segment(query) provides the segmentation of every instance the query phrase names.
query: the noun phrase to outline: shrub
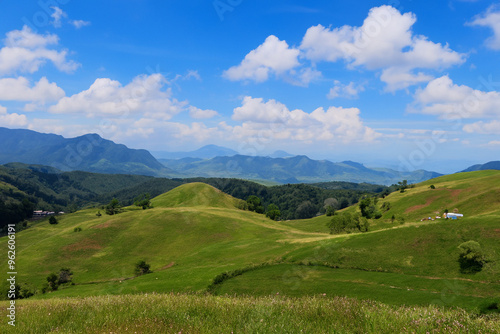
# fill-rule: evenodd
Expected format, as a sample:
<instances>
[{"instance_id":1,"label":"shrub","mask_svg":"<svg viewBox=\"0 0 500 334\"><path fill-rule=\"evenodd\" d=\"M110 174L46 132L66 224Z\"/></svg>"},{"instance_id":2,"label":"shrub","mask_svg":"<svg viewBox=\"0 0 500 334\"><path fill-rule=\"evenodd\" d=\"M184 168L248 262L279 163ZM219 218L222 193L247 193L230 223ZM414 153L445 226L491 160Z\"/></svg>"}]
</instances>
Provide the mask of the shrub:
<instances>
[{"instance_id":1,"label":"shrub","mask_svg":"<svg viewBox=\"0 0 500 334\"><path fill-rule=\"evenodd\" d=\"M55 216L51 216L49 219L49 223L52 224L58 224L58 221L56 217Z\"/></svg>"},{"instance_id":2,"label":"shrub","mask_svg":"<svg viewBox=\"0 0 500 334\"><path fill-rule=\"evenodd\" d=\"M140 261L135 264L135 275L138 276L139 276L153 272L150 269L150 265L148 264L143 260Z\"/></svg>"},{"instance_id":3,"label":"shrub","mask_svg":"<svg viewBox=\"0 0 500 334\"><path fill-rule=\"evenodd\" d=\"M481 271L483 266L486 262L483 252L479 243L470 239L469 241L463 243L458 246L460 252L458 261L460 266L460 270L462 273L471 274Z\"/></svg>"},{"instance_id":4,"label":"shrub","mask_svg":"<svg viewBox=\"0 0 500 334\"><path fill-rule=\"evenodd\" d=\"M267 208L266 217L267 217L273 220L277 220L281 215L281 213L278 207L274 204L270 204Z\"/></svg>"},{"instance_id":5,"label":"shrub","mask_svg":"<svg viewBox=\"0 0 500 334\"><path fill-rule=\"evenodd\" d=\"M61 284L63 284L71 282L73 274L69 268L61 268L61 269L59 273L58 283Z\"/></svg>"},{"instance_id":6,"label":"shrub","mask_svg":"<svg viewBox=\"0 0 500 334\"><path fill-rule=\"evenodd\" d=\"M75 227L74 230L74 232L81 232L82 230L83 229L79 227Z\"/></svg>"}]
</instances>

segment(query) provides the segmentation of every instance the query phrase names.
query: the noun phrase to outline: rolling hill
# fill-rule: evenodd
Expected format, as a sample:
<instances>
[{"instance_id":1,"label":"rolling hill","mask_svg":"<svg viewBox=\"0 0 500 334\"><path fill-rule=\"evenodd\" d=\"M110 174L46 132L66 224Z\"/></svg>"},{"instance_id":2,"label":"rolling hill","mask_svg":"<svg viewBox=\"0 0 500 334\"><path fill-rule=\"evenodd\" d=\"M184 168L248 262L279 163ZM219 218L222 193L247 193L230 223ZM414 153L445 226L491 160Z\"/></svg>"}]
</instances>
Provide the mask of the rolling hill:
<instances>
[{"instance_id":1,"label":"rolling hill","mask_svg":"<svg viewBox=\"0 0 500 334\"><path fill-rule=\"evenodd\" d=\"M394 193L383 199L392 203L391 208L380 221L374 222L372 231L359 234L331 235L325 227L325 216L300 221L280 222L272 221L261 215L240 209L242 202L204 183L184 184L152 200L154 208L146 210L134 207L125 208L124 212L113 216L96 216L97 209L90 209L59 217L59 225L41 223L17 234L19 282L39 291L49 273L69 266L73 272L75 284L35 298L150 292L195 292L210 291L215 294L251 294L264 295L277 293L294 296L322 293L379 300L389 304L401 305L410 303L415 305L442 304L477 309L499 297L500 256L498 252L500 203L493 200L498 188L500 172L488 171L445 176L419 185L402 193ZM471 275L461 273L457 264L458 244L471 239L480 243L489 260L481 272ZM429 210L462 206L467 218L457 221L420 222L419 217ZM134 277L133 264L142 259L151 264L152 274ZM406 216L406 225L393 224L387 217L392 211ZM457 289L439 298L448 281L458 285ZM225 272L225 279L213 286L214 279ZM416 207L428 202L429 198L434 199L427 207ZM491 201L490 205L482 205L483 200ZM463 199L456 189L462 189ZM83 231L74 232L77 227Z\"/></svg>"}]
</instances>

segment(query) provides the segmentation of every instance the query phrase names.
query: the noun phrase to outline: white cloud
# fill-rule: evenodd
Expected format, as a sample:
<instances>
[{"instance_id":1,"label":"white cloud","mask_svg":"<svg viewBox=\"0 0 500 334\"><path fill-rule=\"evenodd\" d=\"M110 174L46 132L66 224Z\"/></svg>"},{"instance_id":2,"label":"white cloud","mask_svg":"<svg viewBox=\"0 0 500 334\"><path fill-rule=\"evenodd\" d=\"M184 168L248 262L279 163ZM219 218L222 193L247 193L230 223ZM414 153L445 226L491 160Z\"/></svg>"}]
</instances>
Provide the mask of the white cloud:
<instances>
[{"instance_id":1,"label":"white cloud","mask_svg":"<svg viewBox=\"0 0 500 334\"><path fill-rule=\"evenodd\" d=\"M51 23L55 28L59 28L61 27L63 22L63 18L68 18L68 16L66 12L65 12L60 8L56 6L51 7L54 11L51 15L51 16L53 20ZM68 23L72 25L77 29L79 29L85 26L87 26L91 24L91 22L82 20L67 20Z\"/></svg>"},{"instance_id":2,"label":"white cloud","mask_svg":"<svg viewBox=\"0 0 500 334\"><path fill-rule=\"evenodd\" d=\"M463 130L468 133L490 134L500 134L500 121L494 120L490 122L487 122L481 121L469 124L464 125Z\"/></svg>"},{"instance_id":3,"label":"white cloud","mask_svg":"<svg viewBox=\"0 0 500 334\"><path fill-rule=\"evenodd\" d=\"M387 83L386 90L393 91L404 88L419 82L427 81L433 78L422 73L413 73L417 69L440 69L461 64L465 61L465 56L450 49L448 45L431 42L424 36L414 35L411 29L416 21L415 15L411 13L402 14L395 8L386 5L372 8L361 27L345 26L338 28L327 28L321 25L313 26L307 30L300 47L306 58L316 62L323 61L335 62L339 60L345 60L350 68L361 66L369 70L383 70L381 80Z\"/></svg>"},{"instance_id":4,"label":"white cloud","mask_svg":"<svg viewBox=\"0 0 500 334\"><path fill-rule=\"evenodd\" d=\"M54 10L54 13L50 14L53 19L54 20L50 23L55 27L57 28L61 27L62 23L62 18L68 17L67 16L67 15L61 8L54 6L50 8Z\"/></svg>"},{"instance_id":5,"label":"white cloud","mask_svg":"<svg viewBox=\"0 0 500 334\"><path fill-rule=\"evenodd\" d=\"M55 105L49 108L49 111L55 113L81 113L91 117L94 116L107 116L111 115L127 117L130 114L139 114L158 119L168 120L173 116L181 111L188 102L180 102L172 97L171 89L163 89L167 81L163 75L159 74L153 74L151 75L140 75L136 77L128 84L124 86L119 82L108 78L99 78L86 90L69 97L64 97Z\"/></svg>"},{"instance_id":6,"label":"white cloud","mask_svg":"<svg viewBox=\"0 0 500 334\"><path fill-rule=\"evenodd\" d=\"M51 45L58 45L58 35L50 34L42 35L35 33L28 27L24 26L22 30L16 30L8 32L4 41L5 45L0 51L0 75L10 74L16 72L23 72L34 73L44 64L48 61L52 62L59 70L66 72L73 72L81 65L73 61L66 59L68 52L67 50L57 51L48 47Z\"/></svg>"},{"instance_id":7,"label":"white cloud","mask_svg":"<svg viewBox=\"0 0 500 334\"><path fill-rule=\"evenodd\" d=\"M26 101L39 102L43 103L47 102L56 101L65 96L65 92L55 83L50 83L44 76L32 86L30 82L27 78L21 76L17 78L4 78L0 79L0 100Z\"/></svg>"},{"instance_id":8,"label":"white cloud","mask_svg":"<svg viewBox=\"0 0 500 334\"><path fill-rule=\"evenodd\" d=\"M190 116L191 118L200 119L205 119L212 118L219 115L218 111L208 109L204 110L193 106L189 106L189 110Z\"/></svg>"},{"instance_id":9,"label":"white cloud","mask_svg":"<svg viewBox=\"0 0 500 334\"><path fill-rule=\"evenodd\" d=\"M500 9L496 6L491 6L484 14L476 16L468 25L473 26L477 26L488 27L493 30L493 36L486 40L486 45L490 48L494 50L500 50Z\"/></svg>"},{"instance_id":10,"label":"white cloud","mask_svg":"<svg viewBox=\"0 0 500 334\"><path fill-rule=\"evenodd\" d=\"M85 26L87 26L91 24L91 22L82 20L73 20L69 22L77 29L79 29Z\"/></svg>"},{"instance_id":11,"label":"white cloud","mask_svg":"<svg viewBox=\"0 0 500 334\"><path fill-rule=\"evenodd\" d=\"M496 117L500 116L500 93L495 91L489 92L480 91L464 85L455 85L448 76L443 76L433 80L423 89L418 89L415 95L415 101L409 108L410 111L419 112L426 114L436 115L444 119L474 118L487 117Z\"/></svg>"},{"instance_id":12,"label":"white cloud","mask_svg":"<svg viewBox=\"0 0 500 334\"><path fill-rule=\"evenodd\" d=\"M348 98L353 99L357 99L359 93L365 90L364 86L361 84L356 85L353 81L346 85L335 79L334 83L334 87L332 87L327 95L327 99L334 99L340 97Z\"/></svg>"},{"instance_id":13,"label":"white cloud","mask_svg":"<svg viewBox=\"0 0 500 334\"><path fill-rule=\"evenodd\" d=\"M271 35L260 46L248 53L240 64L232 67L224 71L223 76L228 79L233 81L244 80L252 80L258 82L262 82L267 80L271 74L279 76L292 69L300 65L298 59L300 51L289 47L286 41L280 41L276 36Z\"/></svg>"},{"instance_id":14,"label":"white cloud","mask_svg":"<svg viewBox=\"0 0 500 334\"><path fill-rule=\"evenodd\" d=\"M372 142L380 135L372 129L364 125L359 116L360 111L356 108L329 107L326 111L322 108L318 108L311 113L307 113L299 109L289 110L284 104L272 99L266 102L261 98L253 98L248 96L243 99L242 106L234 109L232 120L241 121L242 125L233 128L233 134L239 137L244 136L255 136L302 141L330 141L353 142Z\"/></svg>"},{"instance_id":15,"label":"white cloud","mask_svg":"<svg viewBox=\"0 0 500 334\"><path fill-rule=\"evenodd\" d=\"M21 115L16 113L11 114L7 112L7 108L0 106L0 124L2 124L2 126L17 127L23 127L27 125L28 123L27 117L25 115Z\"/></svg>"}]
</instances>

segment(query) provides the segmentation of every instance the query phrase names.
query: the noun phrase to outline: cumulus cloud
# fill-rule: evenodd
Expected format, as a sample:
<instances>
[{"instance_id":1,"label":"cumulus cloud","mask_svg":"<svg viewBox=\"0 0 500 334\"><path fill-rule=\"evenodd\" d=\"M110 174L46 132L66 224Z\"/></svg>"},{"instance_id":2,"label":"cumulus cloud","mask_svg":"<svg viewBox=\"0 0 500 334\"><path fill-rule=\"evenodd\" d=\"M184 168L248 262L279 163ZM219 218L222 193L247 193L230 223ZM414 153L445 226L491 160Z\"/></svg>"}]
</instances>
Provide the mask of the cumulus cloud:
<instances>
[{"instance_id":1,"label":"cumulus cloud","mask_svg":"<svg viewBox=\"0 0 500 334\"><path fill-rule=\"evenodd\" d=\"M51 45L58 45L58 35L50 34L43 35L33 32L28 26L24 26L22 30L14 30L7 33L4 42L5 46L0 49L0 75L8 74L18 72L35 73L44 64L48 61L52 62L60 71L67 72L73 72L81 65L66 58L68 53L67 50L58 51L50 48Z\"/></svg>"},{"instance_id":2,"label":"cumulus cloud","mask_svg":"<svg viewBox=\"0 0 500 334\"><path fill-rule=\"evenodd\" d=\"M490 122L487 122L481 121L469 124L464 125L463 130L468 133L490 134L500 134L500 121L494 120Z\"/></svg>"},{"instance_id":3,"label":"cumulus cloud","mask_svg":"<svg viewBox=\"0 0 500 334\"><path fill-rule=\"evenodd\" d=\"M352 82L346 85L335 79L334 83L334 87L332 87L327 95L327 99L333 99L341 97L352 99L357 99L359 93L364 91L366 89L363 85Z\"/></svg>"},{"instance_id":4,"label":"cumulus cloud","mask_svg":"<svg viewBox=\"0 0 500 334\"><path fill-rule=\"evenodd\" d=\"M140 75L136 77L128 84L124 86L119 82L108 78L99 78L86 90L68 97L64 97L55 105L50 107L49 111L53 113L79 113L84 114L90 117L95 116L126 116L130 114L139 114L158 119L168 120L176 114L182 111L187 102L181 102L172 97L172 93L170 88L164 89L167 82L166 78L160 74L153 74L151 75Z\"/></svg>"},{"instance_id":5,"label":"cumulus cloud","mask_svg":"<svg viewBox=\"0 0 500 334\"><path fill-rule=\"evenodd\" d=\"M423 89L418 89L415 95L415 101L409 108L410 111L439 116L440 118L447 119L494 117L500 116L500 93L495 91L487 92L474 89L465 85L457 85L447 76L443 76L433 80Z\"/></svg>"},{"instance_id":6,"label":"cumulus cloud","mask_svg":"<svg viewBox=\"0 0 500 334\"><path fill-rule=\"evenodd\" d=\"M471 26L476 26L489 27L493 32L493 36L486 40L486 45L490 48L494 50L500 50L500 8L497 6L491 6L485 13L476 16L472 21L467 24Z\"/></svg>"},{"instance_id":7,"label":"cumulus cloud","mask_svg":"<svg viewBox=\"0 0 500 334\"><path fill-rule=\"evenodd\" d=\"M300 51L294 48L290 48L286 41L281 41L276 36L272 35L265 40L265 42L247 54L241 63L224 71L223 76L228 79L233 81L244 80L252 80L258 82L262 82L267 80L271 74L279 76L300 65L298 59Z\"/></svg>"},{"instance_id":8,"label":"cumulus cloud","mask_svg":"<svg viewBox=\"0 0 500 334\"><path fill-rule=\"evenodd\" d=\"M17 127L23 127L27 125L28 123L27 117L25 115L21 115L16 113L8 113L6 108L2 106L0 106L0 124L2 124L2 126Z\"/></svg>"},{"instance_id":9,"label":"cumulus cloud","mask_svg":"<svg viewBox=\"0 0 500 334\"><path fill-rule=\"evenodd\" d=\"M45 76L43 77L37 82L33 86L27 78L21 76L17 78L4 78L0 79L0 100L27 101L39 102L43 103L57 101L66 95L62 88L58 87L56 83L50 83Z\"/></svg>"},{"instance_id":10,"label":"cumulus cloud","mask_svg":"<svg viewBox=\"0 0 500 334\"><path fill-rule=\"evenodd\" d=\"M238 136L256 136L264 134L273 138L304 141L321 141L364 142L374 141L380 135L372 129L364 125L360 117L360 109L354 108L330 107L326 110L318 108L309 114L299 109L289 110L284 104L272 99L266 102L261 98L253 98L248 96L243 99L242 106L234 109L232 119L244 123L233 128L233 133Z\"/></svg>"},{"instance_id":11,"label":"cumulus cloud","mask_svg":"<svg viewBox=\"0 0 500 334\"><path fill-rule=\"evenodd\" d=\"M219 115L218 111L208 109L204 110L193 106L189 106L189 113L191 118L198 119L205 119L212 118Z\"/></svg>"},{"instance_id":12,"label":"cumulus cloud","mask_svg":"<svg viewBox=\"0 0 500 334\"><path fill-rule=\"evenodd\" d=\"M411 29L416 21L415 15L411 13L402 14L395 8L386 5L372 8L362 26L356 27L346 25L339 28L328 28L321 25L314 26L308 29L303 39L300 47L305 57L315 62L324 61L335 62L339 60L344 60L350 68L363 67L369 70L382 70L381 80L387 84L387 90L392 91L405 88L417 83L430 80L432 77L423 73L415 73L415 69L440 69L461 64L465 61L465 56L450 49L448 45L444 45L430 41L425 36L415 35Z\"/></svg>"}]
</instances>

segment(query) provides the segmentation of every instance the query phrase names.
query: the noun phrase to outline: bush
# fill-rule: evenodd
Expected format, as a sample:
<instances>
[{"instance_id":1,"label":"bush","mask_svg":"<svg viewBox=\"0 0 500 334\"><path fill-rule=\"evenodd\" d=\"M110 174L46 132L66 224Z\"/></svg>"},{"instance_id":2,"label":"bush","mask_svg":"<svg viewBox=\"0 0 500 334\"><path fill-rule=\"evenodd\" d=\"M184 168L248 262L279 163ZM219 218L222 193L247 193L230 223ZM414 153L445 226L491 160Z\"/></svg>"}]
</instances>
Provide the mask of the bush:
<instances>
[{"instance_id":1,"label":"bush","mask_svg":"<svg viewBox=\"0 0 500 334\"><path fill-rule=\"evenodd\" d=\"M479 243L470 239L469 241L463 243L458 246L460 252L458 261L460 266L460 272L467 274L472 274L481 271L483 267L486 262L483 252Z\"/></svg>"},{"instance_id":2,"label":"bush","mask_svg":"<svg viewBox=\"0 0 500 334\"><path fill-rule=\"evenodd\" d=\"M75 227L74 230L74 232L81 232L82 230L83 229L79 227Z\"/></svg>"},{"instance_id":3,"label":"bush","mask_svg":"<svg viewBox=\"0 0 500 334\"><path fill-rule=\"evenodd\" d=\"M52 224L58 224L58 221L56 217L55 216L51 216L49 219L49 223Z\"/></svg>"},{"instance_id":4,"label":"bush","mask_svg":"<svg viewBox=\"0 0 500 334\"><path fill-rule=\"evenodd\" d=\"M63 284L71 282L73 274L69 268L61 268L61 269L59 273L58 283L61 284Z\"/></svg>"},{"instance_id":5,"label":"bush","mask_svg":"<svg viewBox=\"0 0 500 334\"><path fill-rule=\"evenodd\" d=\"M331 221L327 225L330 230L330 234L337 234L345 232L345 233L366 232L369 230L369 222L365 217L361 217L358 213L354 214L346 213L341 214L333 216Z\"/></svg>"},{"instance_id":6,"label":"bush","mask_svg":"<svg viewBox=\"0 0 500 334\"><path fill-rule=\"evenodd\" d=\"M59 285L58 280L58 276L54 273L52 273L48 275L46 279L48 284L48 288L47 290L51 291L55 291L58 289ZM44 289L45 291L45 288Z\"/></svg>"},{"instance_id":7,"label":"bush","mask_svg":"<svg viewBox=\"0 0 500 334\"><path fill-rule=\"evenodd\" d=\"M273 220L278 220L281 215L281 213L278 207L274 204L270 204L267 208L266 217L267 217Z\"/></svg>"},{"instance_id":8,"label":"bush","mask_svg":"<svg viewBox=\"0 0 500 334\"><path fill-rule=\"evenodd\" d=\"M121 206L119 205L119 201L115 198L114 197L106 207L105 210L106 214L111 215L118 214L120 211Z\"/></svg>"},{"instance_id":9,"label":"bush","mask_svg":"<svg viewBox=\"0 0 500 334\"><path fill-rule=\"evenodd\" d=\"M135 275L138 276L139 276L153 272L150 269L150 265L148 264L143 260L140 261L135 264Z\"/></svg>"}]
</instances>

